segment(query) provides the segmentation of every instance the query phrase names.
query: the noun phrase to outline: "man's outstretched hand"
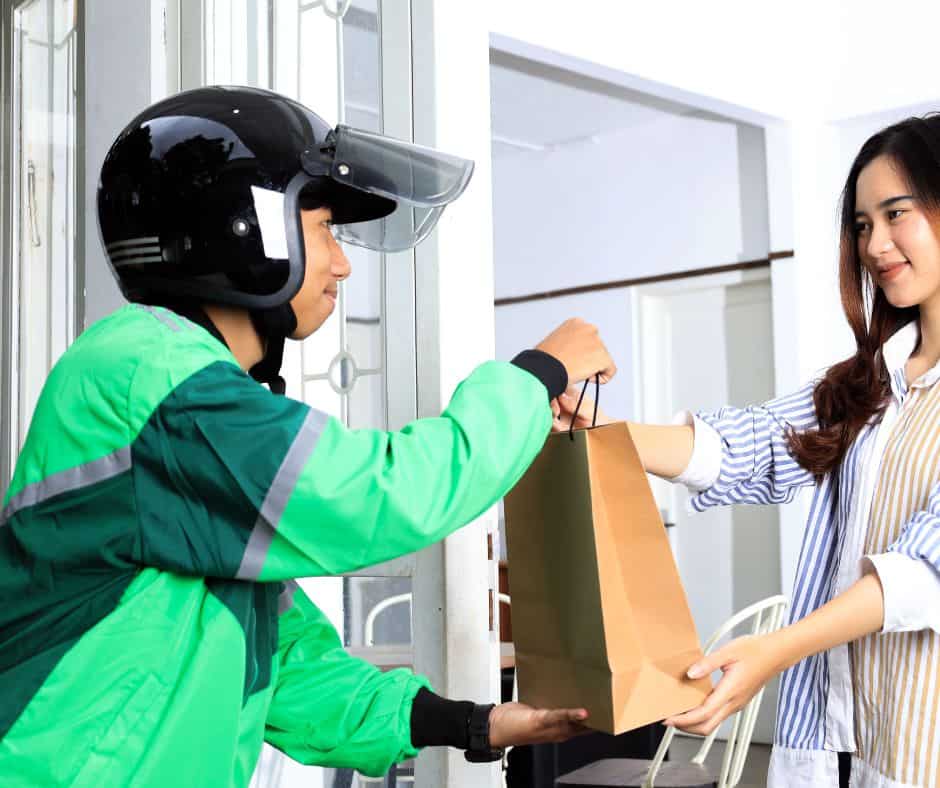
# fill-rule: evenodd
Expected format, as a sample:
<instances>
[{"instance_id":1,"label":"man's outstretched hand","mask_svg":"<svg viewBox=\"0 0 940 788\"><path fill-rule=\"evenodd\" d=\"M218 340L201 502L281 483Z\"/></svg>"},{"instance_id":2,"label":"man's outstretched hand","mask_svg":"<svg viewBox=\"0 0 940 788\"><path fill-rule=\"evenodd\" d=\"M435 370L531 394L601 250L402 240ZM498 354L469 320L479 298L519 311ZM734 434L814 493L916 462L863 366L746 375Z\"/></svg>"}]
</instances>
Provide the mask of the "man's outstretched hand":
<instances>
[{"instance_id":1,"label":"man's outstretched hand","mask_svg":"<svg viewBox=\"0 0 940 788\"><path fill-rule=\"evenodd\" d=\"M585 709L535 709L527 705L515 702L496 705L490 712L490 745L496 749L527 744L561 742L576 736L591 732L583 723L589 716Z\"/></svg>"}]
</instances>

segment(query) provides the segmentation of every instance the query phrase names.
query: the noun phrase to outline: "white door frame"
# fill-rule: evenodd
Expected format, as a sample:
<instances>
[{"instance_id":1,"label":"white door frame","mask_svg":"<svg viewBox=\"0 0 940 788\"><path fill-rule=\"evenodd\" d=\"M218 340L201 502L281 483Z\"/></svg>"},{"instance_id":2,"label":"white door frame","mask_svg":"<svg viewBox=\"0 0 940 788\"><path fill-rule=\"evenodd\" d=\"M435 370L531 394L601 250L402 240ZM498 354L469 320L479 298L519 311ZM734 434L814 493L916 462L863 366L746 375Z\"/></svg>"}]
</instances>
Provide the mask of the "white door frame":
<instances>
[{"instance_id":1,"label":"white door frame","mask_svg":"<svg viewBox=\"0 0 940 788\"><path fill-rule=\"evenodd\" d=\"M418 344L418 416L436 416L442 411L458 383L479 363L494 358L495 338L490 157L489 40L487 17L479 4L437 0L411 0L412 14L414 121L415 141L475 160L475 174L465 194L447 210L434 233L416 250L416 289ZM432 664L415 666L429 675L440 693L452 698L499 702L499 658L497 592L497 519L495 506L476 522L419 555L415 584L442 598L442 607L415 621L417 635L439 648ZM415 781L422 786L495 786L502 783L499 765L467 764L459 751L438 750Z\"/></svg>"}]
</instances>

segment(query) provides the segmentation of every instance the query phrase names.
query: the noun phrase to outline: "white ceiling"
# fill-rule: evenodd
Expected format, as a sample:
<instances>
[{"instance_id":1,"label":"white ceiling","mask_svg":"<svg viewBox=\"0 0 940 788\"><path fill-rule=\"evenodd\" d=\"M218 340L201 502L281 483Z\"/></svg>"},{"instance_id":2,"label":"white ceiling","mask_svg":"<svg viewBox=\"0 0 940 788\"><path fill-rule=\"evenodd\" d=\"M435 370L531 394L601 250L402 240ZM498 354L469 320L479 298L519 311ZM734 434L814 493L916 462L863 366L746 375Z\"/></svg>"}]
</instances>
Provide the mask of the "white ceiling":
<instances>
[{"instance_id":1,"label":"white ceiling","mask_svg":"<svg viewBox=\"0 0 940 788\"><path fill-rule=\"evenodd\" d=\"M491 55L491 117L494 155L500 156L585 141L592 137L654 122L667 116L688 114L692 109L628 91L558 69L547 67L492 50Z\"/></svg>"}]
</instances>

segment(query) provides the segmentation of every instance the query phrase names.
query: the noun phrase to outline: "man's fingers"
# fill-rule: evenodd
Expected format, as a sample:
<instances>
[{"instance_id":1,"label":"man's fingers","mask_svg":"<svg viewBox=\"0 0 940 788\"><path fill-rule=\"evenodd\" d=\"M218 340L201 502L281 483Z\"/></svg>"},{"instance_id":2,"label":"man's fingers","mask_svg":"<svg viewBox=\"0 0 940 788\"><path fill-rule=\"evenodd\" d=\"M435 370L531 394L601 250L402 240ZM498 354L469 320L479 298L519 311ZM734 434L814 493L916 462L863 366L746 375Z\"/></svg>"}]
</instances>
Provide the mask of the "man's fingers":
<instances>
[{"instance_id":1,"label":"man's fingers","mask_svg":"<svg viewBox=\"0 0 940 788\"><path fill-rule=\"evenodd\" d=\"M581 399L581 392L578 388L569 387L566 391L559 396L558 401L562 414L569 416L573 414L578 405L579 399ZM577 417L578 421L585 421L590 422L593 413L594 405L594 400L590 397L585 395L581 402Z\"/></svg>"},{"instance_id":2,"label":"man's fingers","mask_svg":"<svg viewBox=\"0 0 940 788\"><path fill-rule=\"evenodd\" d=\"M539 741L543 742L556 741L564 741L574 736L581 735L591 731L583 724L589 713L583 709L558 709L556 710L538 710L536 714L537 718L536 726L537 731L536 735Z\"/></svg>"},{"instance_id":3,"label":"man's fingers","mask_svg":"<svg viewBox=\"0 0 940 788\"><path fill-rule=\"evenodd\" d=\"M543 709L538 712L540 718L538 723L544 727L550 727L562 725L567 725L571 723L580 723L587 719L588 713L585 709Z\"/></svg>"}]
</instances>

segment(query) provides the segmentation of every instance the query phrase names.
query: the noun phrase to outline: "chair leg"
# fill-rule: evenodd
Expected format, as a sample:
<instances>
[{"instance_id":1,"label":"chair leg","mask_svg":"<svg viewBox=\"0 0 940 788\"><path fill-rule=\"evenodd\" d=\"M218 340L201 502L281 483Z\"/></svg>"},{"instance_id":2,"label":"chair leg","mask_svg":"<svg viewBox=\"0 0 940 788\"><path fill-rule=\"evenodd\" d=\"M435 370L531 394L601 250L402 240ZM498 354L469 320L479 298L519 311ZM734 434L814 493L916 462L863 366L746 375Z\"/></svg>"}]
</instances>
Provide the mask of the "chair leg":
<instances>
[{"instance_id":1,"label":"chair leg","mask_svg":"<svg viewBox=\"0 0 940 788\"><path fill-rule=\"evenodd\" d=\"M757 714L764 694L763 688L758 693L749 703L744 713L743 731L736 752L729 787L737 786L740 781L742 775L754 729L756 725Z\"/></svg>"},{"instance_id":2,"label":"chair leg","mask_svg":"<svg viewBox=\"0 0 940 788\"><path fill-rule=\"evenodd\" d=\"M735 715L731 733L726 743L725 751L723 755L722 764L717 788L728 788L729 784L729 776L732 772L732 762L741 729L742 715L739 713Z\"/></svg>"},{"instance_id":3,"label":"chair leg","mask_svg":"<svg viewBox=\"0 0 940 788\"><path fill-rule=\"evenodd\" d=\"M675 734L675 728L670 727L666 731L652 760L643 783L643 788L654 788L655 779L663 763Z\"/></svg>"}]
</instances>

